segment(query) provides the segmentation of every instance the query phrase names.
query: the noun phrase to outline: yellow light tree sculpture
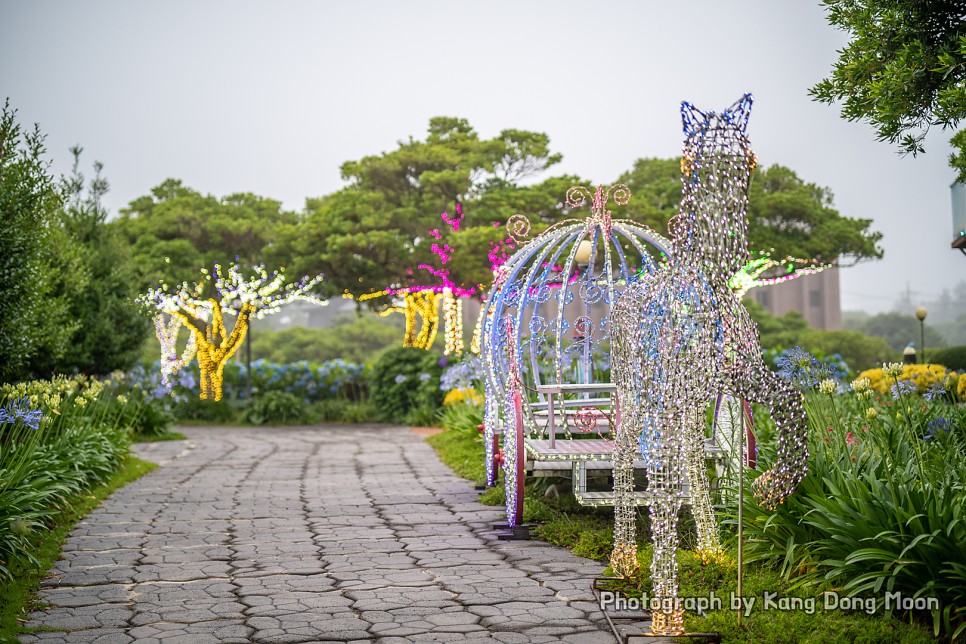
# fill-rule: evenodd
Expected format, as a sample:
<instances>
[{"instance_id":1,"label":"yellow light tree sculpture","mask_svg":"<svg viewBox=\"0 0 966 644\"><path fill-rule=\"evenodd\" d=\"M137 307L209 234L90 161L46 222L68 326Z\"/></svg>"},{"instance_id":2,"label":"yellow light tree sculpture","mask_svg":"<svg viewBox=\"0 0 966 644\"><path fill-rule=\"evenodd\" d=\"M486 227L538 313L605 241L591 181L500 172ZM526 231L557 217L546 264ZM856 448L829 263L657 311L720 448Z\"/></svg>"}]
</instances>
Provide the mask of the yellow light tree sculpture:
<instances>
[{"instance_id":1,"label":"yellow light tree sculpture","mask_svg":"<svg viewBox=\"0 0 966 644\"><path fill-rule=\"evenodd\" d=\"M261 318L276 312L284 305L299 300L325 305L325 301L312 294L311 290L324 278L321 274L313 278L304 277L296 282L286 284L283 269L270 273L262 266L255 266L247 278L239 266L231 264L226 271L217 263L212 273L202 269L202 278L194 287L185 282L172 292L163 284L141 296L139 300L180 321L193 335L200 372L201 399L221 400L224 366L245 339L250 319ZM225 315L236 316L235 323L229 332L224 322Z\"/></svg>"}]
</instances>

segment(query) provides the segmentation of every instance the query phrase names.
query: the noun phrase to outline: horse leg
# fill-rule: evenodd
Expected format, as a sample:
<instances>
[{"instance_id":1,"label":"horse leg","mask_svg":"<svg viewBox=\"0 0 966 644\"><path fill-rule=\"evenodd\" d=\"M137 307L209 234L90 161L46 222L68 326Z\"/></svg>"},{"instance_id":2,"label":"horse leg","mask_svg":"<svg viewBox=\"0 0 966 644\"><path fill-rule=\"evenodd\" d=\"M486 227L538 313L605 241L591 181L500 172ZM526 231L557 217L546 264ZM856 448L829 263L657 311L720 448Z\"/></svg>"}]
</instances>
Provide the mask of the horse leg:
<instances>
[{"instance_id":1,"label":"horse leg","mask_svg":"<svg viewBox=\"0 0 966 644\"><path fill-rule=\"evenodd\" d=\"M697 529L698 549L704 560L720 550L719 536L710 498L709 487L704 450L705 446L704 417L703 412L699 407L684 416L689 423L683 437L688 479L690 486L691 506Z\"/></svg>"},{"instance_id":2,"label":"horse leg","mask_svg":"<svg viewBox=\"0 0 966 644\"><path fill-rule=\"evenodd\" d=\"M746 399L770 407L778 438L775 463L771 469L763 473L753 482L752 487L755 498L764 509L772 510L795 490L807 472L807 424L802 394L772 371L759 359L744 366L731 383L734 391Z\"/></svg>"},{"instance_id":3,"label":"horse leg","mask_svg":"<svg viewBox=\"0 0 966 644\"><path fill-rule=\"evenodd\" d=\"M679 541L678 530L678 517L681 506L682 469L683 463L682 445L680 433L684 419L676 414L656 419L661 425L657 434L660 445L648 460L648 489L651 494L650 514L653 545L653 557L651 565L651 574L654 597L660 607L652 612L652 632L659 635L678 635L684 633L683 610L679 604L676 553Z\"/></svg>"},{"instance_id":4,"label":"horse leg","mask_svg":"<svg viewBox=\"0 0 966 644\"><path fill-rule=\"evenodd\" d=\"M610 559L610 564L614 575L627 578L637 571L636 516L636 502L634 496L634 479L633 462L637 451L634 438L638 433L636 422L636 405L629 400L625 402L617 398L615 392L615 417L619 417L619 421L615 423L614 434L613 476L615 497L615 510L614 545Z\"/></svg>"}]
</instances>

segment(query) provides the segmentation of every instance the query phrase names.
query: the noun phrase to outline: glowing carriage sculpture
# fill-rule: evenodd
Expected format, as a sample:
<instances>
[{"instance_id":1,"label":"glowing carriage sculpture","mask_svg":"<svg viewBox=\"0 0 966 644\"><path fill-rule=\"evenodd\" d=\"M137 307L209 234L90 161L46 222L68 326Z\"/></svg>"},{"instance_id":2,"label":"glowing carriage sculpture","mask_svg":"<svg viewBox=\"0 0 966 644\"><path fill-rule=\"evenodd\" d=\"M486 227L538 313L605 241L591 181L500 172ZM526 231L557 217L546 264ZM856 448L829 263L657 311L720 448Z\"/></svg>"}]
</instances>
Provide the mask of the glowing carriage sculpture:
<instances>
[{"instance_id":1,"label":"glowing carriage sculpture","mask_svg":"<svg viewBox=\"0 0 966 644\"><path fill-rule=\"evenodd\" d=\"M502 461L509 527L514 527L522 522L525 437L548 434L551 447L558 429L549 398L555 392L562 397L569 385L584 392L585 400L564 401L564 412L559 418L565 431L604 433L612 422L606 409L609 400L587 398L594 389L595 372L610 371L610 308L627 285L650 275L670 250L670 242L650 228L629 220L614 220L606 207L609 200L621 205L629 203L630 191L623 184L604 189L571 188L567 194L567 205L574 210L592 202L589 218L563 220L528 241L530 223L520 214L506 222L512 240L522 246L499 270L482 312L482 355L486 373L486 406L484 424L488 486L497 483L497 466ZM579 460L594 460L600 456L589 452L575 457ZM566 455L558 453L547 460L567 461ZM597 390L602 393L608 390L606 384ZM503 436L502 455L498 441Z\"/></svg>"}]
</instances>

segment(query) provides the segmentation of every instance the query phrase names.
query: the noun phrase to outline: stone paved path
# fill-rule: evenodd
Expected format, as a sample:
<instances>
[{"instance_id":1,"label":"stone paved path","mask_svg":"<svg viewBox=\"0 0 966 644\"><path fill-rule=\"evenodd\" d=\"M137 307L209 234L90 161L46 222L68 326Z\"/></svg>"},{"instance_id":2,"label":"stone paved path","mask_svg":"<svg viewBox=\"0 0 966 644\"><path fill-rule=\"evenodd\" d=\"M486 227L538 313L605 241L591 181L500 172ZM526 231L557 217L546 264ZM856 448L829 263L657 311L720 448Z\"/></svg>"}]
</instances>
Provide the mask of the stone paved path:
<instances>
[{"instance_id":1,"label":"stone paved path","mask_svg":"<svg viewBox=\"0 0 966 644\"><path fill-rule=\"evenodd\" d=\"M453 475L423 440L402 427L332 426L316 428L188 428L189 441L139 445L138 454L163 466L118 492L77 526L41 592L50 608L31 615L30 625L70 630L25 636L22 641L107 642L408 642L494 640L501 642L614 642L588 588L601 565L539 542L498 542L489 526L503 517L500 509L481 506L470 483Z\"/></svg>"}]
</instances>

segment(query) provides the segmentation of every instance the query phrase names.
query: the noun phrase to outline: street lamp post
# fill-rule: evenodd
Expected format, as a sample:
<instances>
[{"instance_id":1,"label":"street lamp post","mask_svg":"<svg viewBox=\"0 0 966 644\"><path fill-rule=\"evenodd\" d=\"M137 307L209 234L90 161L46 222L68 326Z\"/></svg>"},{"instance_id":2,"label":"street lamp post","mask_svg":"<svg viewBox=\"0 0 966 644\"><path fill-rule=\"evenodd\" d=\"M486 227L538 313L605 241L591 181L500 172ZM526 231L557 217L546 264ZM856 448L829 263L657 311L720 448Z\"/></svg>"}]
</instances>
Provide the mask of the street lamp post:
<instances>
[{"instance_id":1,"label":"street lamp post","mask_svg":"<svg viewBox=\"0 0 966 644\"><path fill-rule=\"evenodd\" d=\"M921 341L921 356L923 365L927 363L925 350L924 335L924 321L927 316L927 310L923 307L916 308L915 314L920 323Z\"/></svg>"}]
</instances>

